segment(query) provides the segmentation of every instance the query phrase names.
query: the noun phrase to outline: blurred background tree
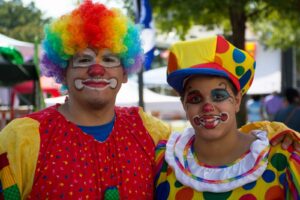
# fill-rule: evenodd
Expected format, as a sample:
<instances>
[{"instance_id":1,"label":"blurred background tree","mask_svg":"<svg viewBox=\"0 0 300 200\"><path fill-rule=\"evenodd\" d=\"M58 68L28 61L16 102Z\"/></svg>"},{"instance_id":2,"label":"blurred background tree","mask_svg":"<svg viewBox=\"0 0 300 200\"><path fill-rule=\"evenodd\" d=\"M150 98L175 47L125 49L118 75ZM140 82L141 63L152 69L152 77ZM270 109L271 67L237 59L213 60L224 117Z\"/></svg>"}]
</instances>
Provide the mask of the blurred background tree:
<instances>
[{"instance_id":1,"label":"blurred background tree","mask_svg":"<svg viewBox=\"0 0 300 200\"><path fill-rule=\"evenodd\" d=\"M45 23L49 22L50 18L42 18L42 12L38 9L32 1L28 6L24 6L21 0L12 0L7 2L3 0L0 0L0 33L13 38L24 41L30 42L34 42L37 37L39 41L43 36L43 27Z\"/></svg>"},{"instance_id":2,"label":"blurred background tree","mask_svg":"<svg viewBox=\"0 0 300 200\"><path fill-rule=\"evenodd\" d=\"M245 42L246 28L250 29L257 35L260 42L268 47L274 47L284 49L291 48L300 49L300 28L299 24L300 18L300 0L244 0L240 1L232 0L184 0L186 1L178 0L151 0L151 4L153 9L156 27L161 33L176 32L182 40L194 25L200 25L205 26L208 30L221 29L225 37L231 41L237 48L245 49ZM246 109L244 101L238 114L238 126L246 123ZM125 0L125 5L131 15L133 6L132 0Z\"/></svg>"}]
</instances>

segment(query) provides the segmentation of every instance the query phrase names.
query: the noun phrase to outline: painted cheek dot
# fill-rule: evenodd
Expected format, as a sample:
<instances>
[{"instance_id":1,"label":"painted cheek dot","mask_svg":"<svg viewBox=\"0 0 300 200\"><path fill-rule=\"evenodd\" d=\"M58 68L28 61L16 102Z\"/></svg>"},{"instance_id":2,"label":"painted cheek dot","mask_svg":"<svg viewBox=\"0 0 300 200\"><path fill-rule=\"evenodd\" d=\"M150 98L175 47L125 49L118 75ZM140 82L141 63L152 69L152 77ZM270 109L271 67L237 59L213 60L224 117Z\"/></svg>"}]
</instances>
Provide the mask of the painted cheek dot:
<instances>
[{"instance_id":1,"label":"painted cheek dot","mask_svg":"<svg viewBox=\"0 0 300 200\"><path fill-rule=\"evenodd\" d=\"M240 63L244 62L246 58L245 54L241 51L237 49L234 49L233 54L233 59L236 63Z\"/></svg>"}]
</instances>

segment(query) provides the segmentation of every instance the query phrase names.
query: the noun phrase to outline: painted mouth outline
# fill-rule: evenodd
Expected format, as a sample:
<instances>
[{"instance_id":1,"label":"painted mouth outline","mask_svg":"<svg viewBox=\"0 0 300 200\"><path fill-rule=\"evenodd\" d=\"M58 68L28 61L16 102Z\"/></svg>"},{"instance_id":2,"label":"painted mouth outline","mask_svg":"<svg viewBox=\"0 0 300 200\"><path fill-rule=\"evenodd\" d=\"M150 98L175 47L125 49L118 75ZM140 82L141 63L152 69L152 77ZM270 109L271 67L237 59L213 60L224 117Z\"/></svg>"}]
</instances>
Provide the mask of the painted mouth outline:
<instances>
[{"instance_id":1,"label":"painted mouth outline","mask_svg":"<svg viewBox=\"0 0 300 200\"><path fill-rule=\"evenodd\" d=\"M223 112L218 115L203 115L201 116L197 115L193 117L193 119L194 123L198 126L201 126L207 129L212 129L218 126L218 124L223 123L225 123L229 118L229 114L227 112Z\"/></svg>"},{"instance_id":2,"label":"painted mouth outline","mask_svg":"<svg viewBox=\"0 0 300 200\"><path fill-rule=\"evenodd\" d=\"M112 87L110 88L115 89L117 86L117 79L113 78L109 79L97 78L91 78L83 80L81 79L76 79L74 83L75 83L75 87L80 90L84 89L82 88L86 88L88 89L101 91L109 87ZM107 84L103 87L93 87L85 84L88 83L93 83L97 84L102 83Z\"/></svg>"}]
</instances>

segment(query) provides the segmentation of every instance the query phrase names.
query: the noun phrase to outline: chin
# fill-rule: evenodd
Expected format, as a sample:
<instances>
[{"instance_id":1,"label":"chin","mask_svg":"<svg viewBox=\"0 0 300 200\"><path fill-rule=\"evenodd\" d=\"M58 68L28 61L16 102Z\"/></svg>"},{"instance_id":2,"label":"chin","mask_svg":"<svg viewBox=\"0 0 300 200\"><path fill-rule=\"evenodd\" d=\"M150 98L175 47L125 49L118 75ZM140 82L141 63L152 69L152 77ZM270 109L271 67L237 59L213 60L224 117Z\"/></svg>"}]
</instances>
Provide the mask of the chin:
<instances>
[{"instance_id":1,"label":"chin","mask_svg":"<svg viewBox=\"0 0 300 200\"><path fill-rule=\"evenodd\" d=\"M213 129L208 129L201 127L196 127L198 128L194 128L196 132L196 135L202 139L208 141L212 141L217 140L221 138L225 135L224 131L225 130L219 127L217 127Z\"/></svg>"},{"instance_id":2,"label":"chin","mask_svg":"<svg viewBox=\"0 0 300 200\"><path fill-rule=\"evenodd\" d=\"M91 108L96 110L101 109L104 107L106 107L110 104L109 101L106 101L99 98L95 98L97 99L91 99L87 100L86 104Z\"/></svg>"}]
</instances>

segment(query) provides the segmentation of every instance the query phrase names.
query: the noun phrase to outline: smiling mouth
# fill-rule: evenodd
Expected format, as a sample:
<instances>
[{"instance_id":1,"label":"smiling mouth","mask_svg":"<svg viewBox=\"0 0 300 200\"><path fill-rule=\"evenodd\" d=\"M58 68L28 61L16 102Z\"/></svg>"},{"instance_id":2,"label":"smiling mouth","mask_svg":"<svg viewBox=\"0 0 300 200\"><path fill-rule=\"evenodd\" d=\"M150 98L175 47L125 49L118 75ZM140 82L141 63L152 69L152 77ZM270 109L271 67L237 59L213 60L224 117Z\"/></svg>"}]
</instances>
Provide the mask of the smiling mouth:
<instances>
[{"instance_id":1,"label":"smiling mouth","mask_svg":"<svg viewBox=\"0 0 300 200\"><path fill-rule=\"evenodd\" d=\"M223 123L227 121L229 117L228 113L222 112L224 113L220 113L220 115L203 115L201 116L197 115L193 117L193 120L196 125L199 126L203 127L207 129L212 129L218 126L221 122Z\"/></svg>"},{"instance_id":2,"label":"smiling mouth","mask_svg":"<svg viewBox=\"0 0 300 200\"><path fill-rule=\"evenodd\" d=\"M110 87L111 88L113 89L117 87L117 80L114 78L110 78L112 79L85 79L87 80L77 79L75 81L75 87L79 90L83 90L81 89L85 88L93 90L98 90L100 91Z\"/></svg>"}]
</instances>

